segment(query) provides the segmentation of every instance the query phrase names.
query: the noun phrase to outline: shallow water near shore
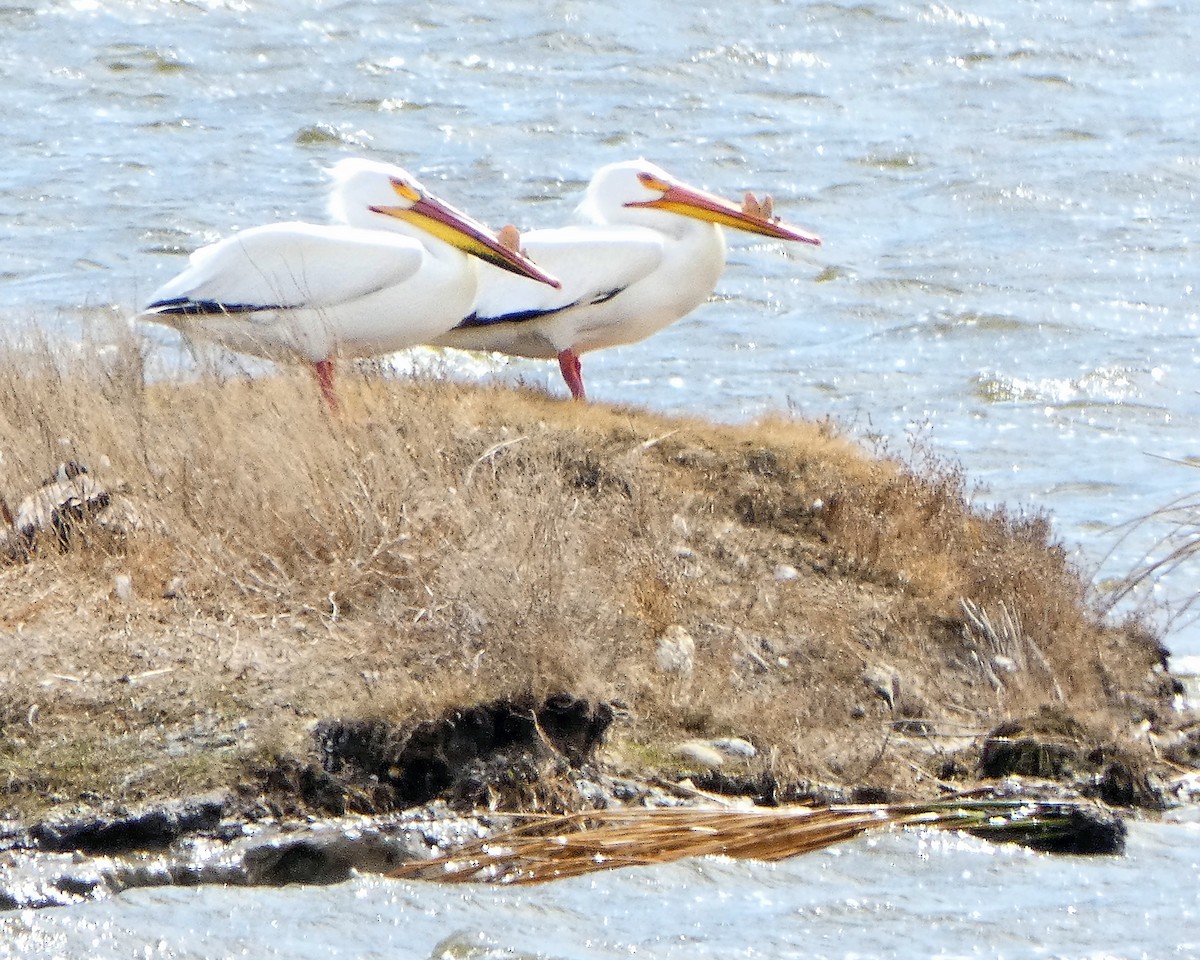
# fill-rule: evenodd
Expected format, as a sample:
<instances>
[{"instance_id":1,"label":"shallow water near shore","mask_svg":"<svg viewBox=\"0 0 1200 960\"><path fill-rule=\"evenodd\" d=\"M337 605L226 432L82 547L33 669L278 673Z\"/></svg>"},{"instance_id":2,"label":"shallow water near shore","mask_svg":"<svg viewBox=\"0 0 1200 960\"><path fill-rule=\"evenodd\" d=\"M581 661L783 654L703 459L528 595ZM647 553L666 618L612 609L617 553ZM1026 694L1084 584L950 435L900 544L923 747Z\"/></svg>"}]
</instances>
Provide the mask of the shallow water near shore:
<instances>
[{"instance_id":1,"label":"shallow water near shore","mask_svg":"<svg viewBox=\"0 0 1200 960\"><path fill-rule=\"evenodd\" d=\"M538 888L448 886L360 878L332 888L238 889L176 889L130 892L113 901L0 917L0 956L117 958L132 956L198 958L248 955L294 959L314 957L595 958L634 956L705 958L982 957L1185 957L1200 954L1200 826L1133 825L1127 857L1059 858L952 834L917 832L882 835L772 866L709 857L662 867L599 874Z\"/></svg>"},{"instance_id":2,"label":"shallow water near shore","mask_svg":"<svg viewBox=\"0 0 1200 960\"><path fill-rule=\"evenodd\" d=\"M1195 466L1197 335L1195 230L1200 170L1193 43L1200 13L1185 4L831 4L746 3L717 7L452 2L403 9L375 3L73 2L0 8L0 70L5 92L6 175L0 182L0 308L11 325L30 323L70 339L103 317L128 315L200 245L258 222L323 218L323 167L348 154L398 161L485 222L533 227L561 223L597 165L644 154L682 178L735 198L745 189L774 192L779 213L825 237L815 252L731 236L730 264L713 302L648 342L584 358L591 397L736 421L778 411L833 418L901 453L914 445L961 461L982 502L1051 512L1059 536L1097 579L1125 574L1167 526L1148 526L1121 540L1126 524L1200 488ZM458 890L363 880L331 889L146 891L59 911L3 917L0 956L387 956L627 956L1189 956L1197 952L1195 828L1135 826L1124 861L1056 860L965 841L894 836L776 867L706 862L524 891ZM564 393L553 365L444 360L457 375L514 377ZM1200 588L1200 575L1186 568L1157 586L1156 598L1178 603ZM164 370L186 365L186 351L164 331L150 334ZM1200 655L1200 633L1192 626L1167 636L1176 654Z\"/></svg>"}]
</instances>

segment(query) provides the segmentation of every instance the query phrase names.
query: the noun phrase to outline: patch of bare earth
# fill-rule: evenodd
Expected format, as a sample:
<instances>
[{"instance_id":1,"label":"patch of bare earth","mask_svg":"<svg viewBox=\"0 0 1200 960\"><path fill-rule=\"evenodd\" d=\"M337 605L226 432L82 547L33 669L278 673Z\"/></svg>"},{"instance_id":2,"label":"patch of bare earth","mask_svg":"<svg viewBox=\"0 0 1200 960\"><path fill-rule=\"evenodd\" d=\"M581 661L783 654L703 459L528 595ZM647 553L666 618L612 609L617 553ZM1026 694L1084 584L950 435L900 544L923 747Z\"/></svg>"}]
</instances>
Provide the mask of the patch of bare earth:
<instances>
[{"instance_id":1,"label":"patch of bare earth","mask_svg":"<svg viewBox=\"0 0 1200 960\"><path fill-rule=\"evenodd\" d=\"M504 698L537 702L559 691L617 706L600 758L612 771L680 776L693 761L673 750L680 742L736 737L754 744L756 755L726 761L721 776L771 779L786 795L823 782L911 797L973 782L983 737L999 724L1050 714L1071 716L1075 735L1150 769L1147 733L1172 726L1172 684L1159 643L1136 624L1106 625L1089 607L1082 582L1042 523L970 508L956 472L871 458L828 426L782 419L736 427L550 398L532 391L343 377L344 413L331 419L303 372L250 381L146 385L136 349L127 344L99 357L65 360L44 351L10 351L0 358L0 488L12 505L63 461L75 460L135 506L137 518L118 530L83 524L63 543L45 536L0 567L0 791L11 814L35 816L58 804L146 801L253 782L255 770L284 756L314 761L313 724L324 719L383 719L401 729L463 705Z\"/></svg>"}]
</instances>

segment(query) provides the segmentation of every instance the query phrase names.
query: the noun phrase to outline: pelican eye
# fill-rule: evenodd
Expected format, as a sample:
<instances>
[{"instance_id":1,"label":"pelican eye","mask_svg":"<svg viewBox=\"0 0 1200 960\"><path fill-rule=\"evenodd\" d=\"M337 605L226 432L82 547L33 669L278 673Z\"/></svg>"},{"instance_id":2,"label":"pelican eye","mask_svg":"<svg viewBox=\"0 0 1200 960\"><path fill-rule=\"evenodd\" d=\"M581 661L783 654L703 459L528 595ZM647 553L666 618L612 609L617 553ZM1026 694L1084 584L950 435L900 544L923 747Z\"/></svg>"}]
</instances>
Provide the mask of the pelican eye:
<instances>
[{"instance_id":1,"label":"pelican eye","mask_svg":"<svg viewBox=\"0 0 1200 960\"><path fill-rule=\"evenodd\" d=\"M390 182L393 189L399 196L410 203L416 203L421 199L422 193L408 183L402 180L394 178L390 178Z\"/></svg>"},{"instance_id":2,"label":"pelican eye","mask_svg":"<svg viewBox=\"0 0 1200 960\"><path fill-rule=\"evenodd\" d=\"M642 172L637 175L640 182L648 189L659 192L665 192L671 187L668 183L651 173L647 172Z\"/></svg>"}]
</instances>

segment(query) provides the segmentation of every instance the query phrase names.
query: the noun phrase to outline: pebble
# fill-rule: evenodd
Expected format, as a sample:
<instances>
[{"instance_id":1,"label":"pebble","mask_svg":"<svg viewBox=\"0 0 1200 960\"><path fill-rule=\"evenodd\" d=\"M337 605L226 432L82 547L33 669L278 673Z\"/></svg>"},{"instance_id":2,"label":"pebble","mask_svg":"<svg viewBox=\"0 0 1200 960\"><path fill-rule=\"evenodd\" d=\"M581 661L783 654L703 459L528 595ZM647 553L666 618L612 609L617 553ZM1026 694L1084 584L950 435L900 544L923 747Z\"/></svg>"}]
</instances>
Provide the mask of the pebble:
<instances>
[{"instance_id":1,"label":"pebble","mask_svg":"<svg viewBox=\"0 0 1200 960\"><path fill-rule=\"evenodd\" d=\"M724 765L725 759L721 752L705 741L687 741L677 745L672 751L682 759L696 765L709 769L715 769Z\"/></svg>"},{"instance_id":2,"label":"pebble","mask_svg":"<svg viewBox=\"0 0 1200 960\"><path fill-rule=\"evenodd\" d=\"M694 669L695 661L695 640L681 625L674 624L667 627L657 642L657 658L660 670L682 676L690 676Z\"/></svg>"},{"instance_id":3,"label":"pebble","mask_svg":"<svg viewBox=\"0 0 1200 960\"><path fill-rule=\"evenodd\" d=\"M123 602L128 602L133 600L134 596L133 582L131 576L127 574L117 574L114 578L114 591L117 598Z\"/></svg>"},{"instance_id":4,"label":"pebble","mask_svg":"<svg viewBox=\"0 0 1200 960\"><path fill-rule=\"evenodd\" d=\"M757 756L757 749L747 740L737 737L727 737L712 740L711 745L721 752L730 756L749 759Z\"/></svg>"},{"instance_id":5,"label":"pebble","mask_svg":"<svg viewBox=\"0 0 1200 960\"><path fill-rule=\"evenodd\" d=\"M1015 661L1007 656L1000 655L996 655L991 658L990 664L993 670L997 673L1017 673L1019 669Z\"/></svg>"}]
</instances>

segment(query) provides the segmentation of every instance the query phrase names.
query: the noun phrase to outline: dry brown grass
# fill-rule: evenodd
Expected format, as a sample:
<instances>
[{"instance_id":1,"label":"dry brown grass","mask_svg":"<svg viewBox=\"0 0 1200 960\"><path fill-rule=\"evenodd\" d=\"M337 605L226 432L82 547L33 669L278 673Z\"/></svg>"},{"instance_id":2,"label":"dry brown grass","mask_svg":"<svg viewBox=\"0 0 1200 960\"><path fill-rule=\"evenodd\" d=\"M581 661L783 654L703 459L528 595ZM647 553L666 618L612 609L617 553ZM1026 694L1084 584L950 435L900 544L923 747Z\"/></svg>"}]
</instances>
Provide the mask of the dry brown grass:
<instances>
[{"instance_id":1,"label":"dry brown grass","mask_svg":"<svg viewBox=\"0 0 1200 960\"><path fill-rule=\"evenodd\" d=\"M100 479L120 478L155 528L128 539L95 535L67 550L41 549L30 562L0 567L1 782L20 807L74 799L84 790L125 801L227 782L254 751L307 750L306 724L321 717L426 718L462 702L560 690L623 701L629 718L612 731L610 761L643 764L681 737L737 734L761 748L753 767L779 775L913 790L916 767L935 772L940 732L977 732L1061 698L1113 737L1161 706L1161 692L1145 682L1160 655L1156 643L1134 629L1102 626L1084 604L1082 583L1040 525L969 511L955 472L921 476L897 463L871 459L825 425L779 420L743 427L565 402L531 391L343 377L344 414L332 420L301 370L266 379L147 384L136 342L118 337L115 345L64 357L38 346L0 351L0 491L15 500L68 457L88 464ZM997 623L1007 610L1039 653L1001 678L986 661L1013 637L987 638L964 612L963 601ZM676 623L697 641L691 677L665 676L656 667L656 638ZM863 671L884 664L898 679L891 705L864 683ZM131 577L134 598L122 601L113 586L118 575Z\"/></svg>"}]
</instances>

